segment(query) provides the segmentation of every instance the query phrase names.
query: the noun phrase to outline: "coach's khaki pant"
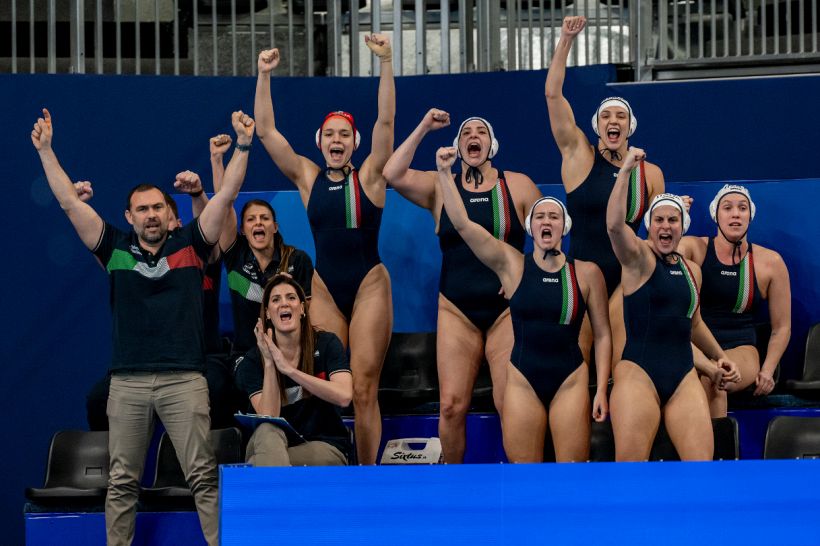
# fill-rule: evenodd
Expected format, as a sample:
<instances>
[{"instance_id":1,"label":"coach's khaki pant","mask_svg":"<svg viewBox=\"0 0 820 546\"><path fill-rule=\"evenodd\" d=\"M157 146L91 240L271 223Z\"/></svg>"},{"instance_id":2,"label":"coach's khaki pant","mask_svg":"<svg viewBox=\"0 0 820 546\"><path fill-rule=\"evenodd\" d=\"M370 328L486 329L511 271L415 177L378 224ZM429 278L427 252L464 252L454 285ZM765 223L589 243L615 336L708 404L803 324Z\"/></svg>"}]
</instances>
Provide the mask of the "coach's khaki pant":
<instances>
[{"instance_id":1,"label":"coach's khaki pant","mask_svg":"<svg viewBox=\"0 0 820 546\"><path fill-rule=\"evenodd\" d=\"M347 465L347 460L340 450L328 443L320 441L310 441L289 448L285 433L279 428L268 423L263 423L257 427L249 441L246 451L246 461L255 466L330 466Z\"/></svg>"},{"instance_id":2,"label":"coach's khaki pant","mask_svg":"<svg viewBox=\"0 0 820 546\"><path fill-rule=\"evenodd\" d=\"M209 441L210 424L208 390L205 378L199 372L167 372L163 373L133 373L113 375L108 400L110 471L105 507L107 545L130 545L134 536L136 508L147 449L153 433L155 411L165 427L176 451L182 469L194 497L203 533L210 546L218 546L218 481L215 457Z\"/></svg>"}]
</instances>

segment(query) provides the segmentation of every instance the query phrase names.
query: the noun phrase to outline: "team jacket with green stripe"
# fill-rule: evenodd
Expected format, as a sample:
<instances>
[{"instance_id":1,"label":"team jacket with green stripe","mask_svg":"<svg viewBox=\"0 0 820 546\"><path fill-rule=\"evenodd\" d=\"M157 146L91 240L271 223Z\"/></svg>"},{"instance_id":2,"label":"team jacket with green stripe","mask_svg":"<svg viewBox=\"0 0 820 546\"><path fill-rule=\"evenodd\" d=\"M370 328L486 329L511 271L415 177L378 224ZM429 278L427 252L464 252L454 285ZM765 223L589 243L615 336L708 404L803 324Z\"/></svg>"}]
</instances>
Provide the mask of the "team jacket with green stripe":
<instances>
[{"instance_id":1,"label":"team jacket with green stripe","mask_svg":"<svg viewBox=\"0 0 820 546\"><path fill-rule=\"evenodd\" d=\"M205 350L203 319L203 288L204 267L213 246L205 242L197 220L168 234L167 240L156 255L141 248L136 233L122 231L106 222L100 240L93 252L104 266L110 277L110 301L112 310L113 346L111 369L114 373L122 371L143 371L204 370Z\"/></svg>"},{"instance_id":2,"label":"team jacket with green stripe","mask_svg":"<svg viewBox=\"0 0 820 546\"><path fill-rule=\"evenodd\" d=\"M295 248L285 266L281 267L281 259L277 249L267 268L262 272L246 238L242 235L238 235L236 241L224 254L224 263L227 272L232 308L234 327L234 343L233 352L243 354L257 345L253 330L260 315L260 306L265 284L278 272L288 273L301 286L308 298L311 293L311 285L314 268L310 257L304 252Z\"/></svg>"}]
</instances>

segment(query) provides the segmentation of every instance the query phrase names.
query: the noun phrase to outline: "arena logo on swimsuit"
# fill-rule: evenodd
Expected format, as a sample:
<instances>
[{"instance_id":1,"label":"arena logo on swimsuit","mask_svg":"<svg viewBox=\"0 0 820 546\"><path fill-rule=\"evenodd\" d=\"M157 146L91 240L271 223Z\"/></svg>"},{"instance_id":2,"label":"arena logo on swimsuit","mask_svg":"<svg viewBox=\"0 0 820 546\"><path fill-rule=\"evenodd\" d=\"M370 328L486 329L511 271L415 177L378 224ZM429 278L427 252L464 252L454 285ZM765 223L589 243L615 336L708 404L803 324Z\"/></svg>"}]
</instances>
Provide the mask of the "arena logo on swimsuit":
<instances>
[{"instance_id":1,"label":"arena logo on swimsuit","mask_svg":"<svg viewBox=\"0 0 820 546\"><path fill-rule=\"evenodd\" d=\"M546 283L557 283L561 281L557 278L551 278L545 277L541 280Z\"/></svg>"},{"instance_id":2,"label":"arena logo on swimsuit","mask_svg":"<svg viewBox=\"0 0 820 546\"><path fill-rule=\"evenodd\" d=\"M727 271L721 270L720 274L724 276L731 276L735 277L737 276L737 272L731 271Z\"/></svg>"},{"instance_id":3,"label":"arena logo on swimsuit","mask_svg":"<svg viewBox=\"0 0 820 546\"><path fill-rule=\"evenodd\" d=\"M490 201L488 197L482 197L478 198L472 198L470 199L470 203L487 202L489 202Z\"/></svg>"},{"instance_id":4,"label":"arena logo on swimsuit","mask_svg":"<svg viewBox=\"0 0 820 546\"><path fill-rule=\"evenodd\" d=\"M679 270L672 270L668 272L672 275L683 276L683 272Z\"/></svg>"}]
</instances>

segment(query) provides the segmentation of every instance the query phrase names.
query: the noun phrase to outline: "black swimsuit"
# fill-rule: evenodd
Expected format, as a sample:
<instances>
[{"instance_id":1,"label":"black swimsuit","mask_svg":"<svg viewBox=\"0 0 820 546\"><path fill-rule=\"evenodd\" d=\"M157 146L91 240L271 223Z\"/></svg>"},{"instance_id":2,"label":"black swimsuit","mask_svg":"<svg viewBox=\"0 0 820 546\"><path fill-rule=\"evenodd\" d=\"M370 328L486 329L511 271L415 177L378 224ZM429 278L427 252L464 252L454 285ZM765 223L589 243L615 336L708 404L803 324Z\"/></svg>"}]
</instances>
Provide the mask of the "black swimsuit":
<instances>
[{"instance_id":1,"label":"black swimsuit","mask_svg":"<svg viewBox=\"0 0 820 546\"><path fill-rule=\"evenodd\" d=\"M621 279L621 267L615 255L607 233L606 222L606 211L610 195L620 168L608 161L596 150L594 163L588 176L577 188L567 194L567 209L571 217L575 220L570 239L570 249L568 253L574 258L592 262L598 265L604 276L608 295L611 296ZM627 198L627 213L625 221L636 234L648 205L648 194L643 161L633 170L630 180Z\"/></svg>"},{"instance_id":2,"label":"black swimsuit","mask_svg":"<svg viewBox=\"0 0 820 546\"><path fill-rule=\"evenodd\" d=\"M751 243L746 254L738 264L729 266L718 261L714 246L714 239L710 238L702 267L703 286L701 291L702 305L701 313L704 321L720 345L725 350L744 345L756 346L756 336L754 324L754 314L757 308L760 294L756 278Z\"/></svg>"},{"instance_id":3,"label":"black swimsuit","mask_svg":"<svg viewBox=\"0 0 820 546\"><path fill-rule=\"evenodd\" d=\"M578 344L578 338L586 307L577 280L574 261L569 259L560 270L554 273L546 272L537 265L532 254L525 256L523 276L518 287L510 300L510 305L515 341L511 356L511 362L526 378L546 408L568 376L580 366L583 360Z\"/></svg>"},{"instance_id":4,"label":"black swimsuit","mask_svg":"<svg viewBox=\"0 0 820 546\"><path fill-rule=\"evenodd\" d=\"M496 274L479 260L457 232L443 207L440 216L438 236L442 255L440 279L440 293L451 302L482 332L486 332L510 304L499 293L500 283ZM454 180L470 219L480 225L495 237L522 251L524 246L524 230L518 218L503 172L498 169L499 177L497 183L488 191L472 192L464 189L460 181L460 175L455 175Z\"/></svg>"},{"instance_id":5,"label":"black swimsuit","mask_svg":"<svg viewBox=\"0 0 820 546\"><path fill-rule=\"evenodd\" d=\"M686 374L693 368L693 355L691 345L692 317L698 306L698 291L690 270L684 259L678 255L678 263L671 264L657 257L654 270L650 278L635 292L624 297L624 316L626 331L626 342L622 359L632 361L644 369L654 384L662 406L669 400Z\"/></svg>"},{"instance_id":6,"label":"black swimsuit","mask_svg":"<svg viewBox=\"0 0 820 546\"><path fill-rule=\"evenodd\" d=\"M381 263L378 251L378 240L383 210L372 203L361 188L357 170L352 170L345 180L336 182L330 181L324 171L319 174L312 187L307 206L307 213L313 235L316 253L316 270L327 287L337 307L349 322L352 316L353 307L360 284L371 269Z\"/></svg>"}]
</instances>

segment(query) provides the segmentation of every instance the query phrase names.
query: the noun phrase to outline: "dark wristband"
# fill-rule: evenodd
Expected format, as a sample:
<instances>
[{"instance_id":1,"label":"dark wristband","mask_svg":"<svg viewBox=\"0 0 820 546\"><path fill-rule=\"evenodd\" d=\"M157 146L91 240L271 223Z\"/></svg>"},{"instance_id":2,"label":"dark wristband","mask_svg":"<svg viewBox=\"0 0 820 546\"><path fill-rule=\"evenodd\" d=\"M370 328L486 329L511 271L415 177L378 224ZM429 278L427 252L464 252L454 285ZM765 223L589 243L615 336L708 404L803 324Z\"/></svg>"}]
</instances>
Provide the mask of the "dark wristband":
<instances>
[{"instance_id":1,"label":"dark wristband","mask_svg":"<svg viewBox=\"0 0 820 546\"><path fill-rule=\"evenodd\" d=\"M195 192L193 192L189 194L191 198L196 198L200 196L204 193L204 190L200 189L199 191Z\"/></svg>"},{"instance_id":2,"label":"dark wristband","mask_svg":"<svg viewBox=\"0 0 820 546\"><path fill-rule=\"evenodd\" d=\"M241 152L247 152L251 149L251 145L249 144L244 145L242 144L236 144L236 150L240 151Z\"/></svg>"}]
</instances>

